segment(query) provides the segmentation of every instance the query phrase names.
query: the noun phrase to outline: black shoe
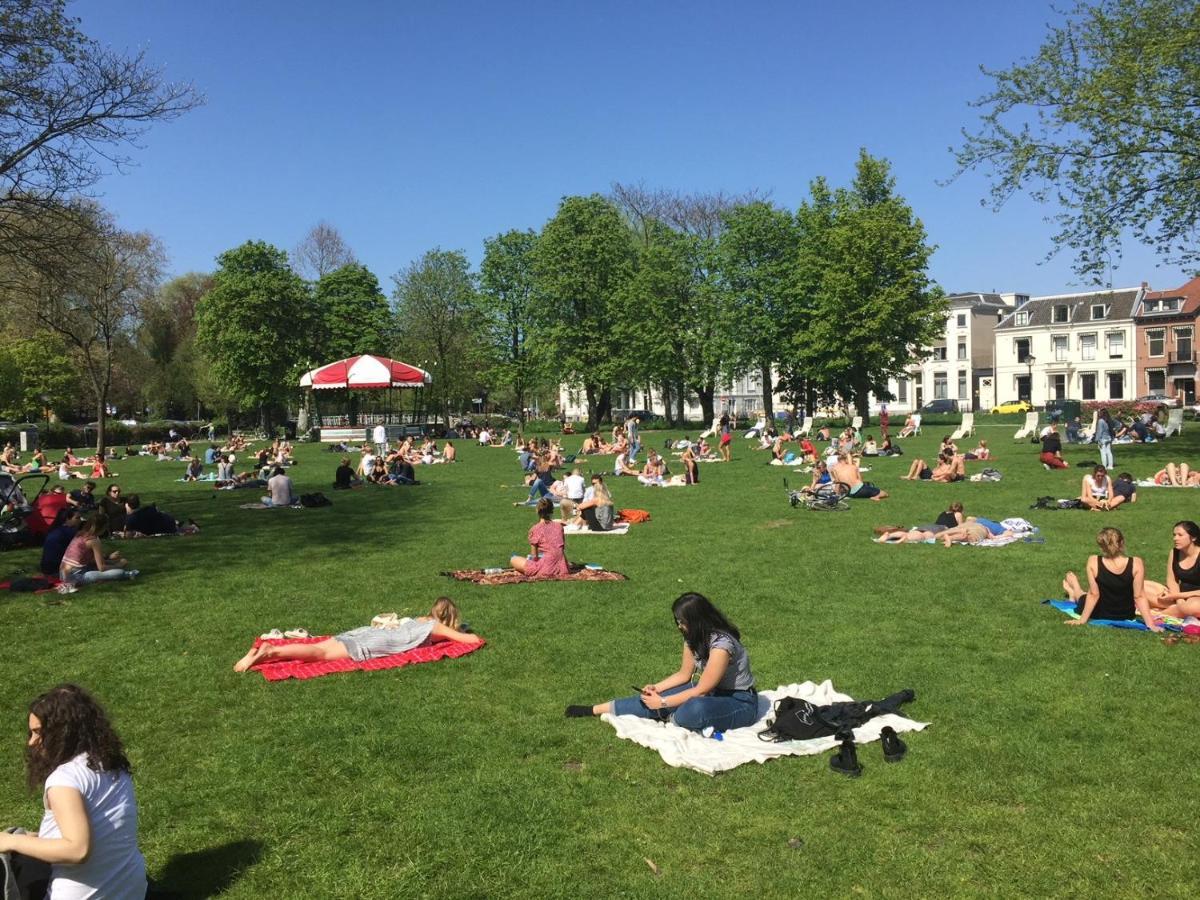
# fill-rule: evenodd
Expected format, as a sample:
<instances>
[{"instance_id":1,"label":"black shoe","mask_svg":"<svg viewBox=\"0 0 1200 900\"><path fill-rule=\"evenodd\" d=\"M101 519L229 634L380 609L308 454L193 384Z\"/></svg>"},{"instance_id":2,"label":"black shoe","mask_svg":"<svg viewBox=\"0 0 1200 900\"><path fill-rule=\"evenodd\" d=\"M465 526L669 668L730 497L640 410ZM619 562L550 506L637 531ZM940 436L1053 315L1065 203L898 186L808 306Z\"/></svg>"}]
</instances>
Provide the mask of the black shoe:
<instances>
[{"instance_id":1,"label":"black shoe","mask_svg":"<svg viewBox=\"0 0 1200 900\"><path fill-rule=\"evenodd\" d=\"M898 736L892 727L888 726L882 729L881 734L882 751L886 762L898 762L903 759L907 751L907 746Z\"/></svg>"},{"instance_id":2,"label":"black shoe","mask_svg":"<svg viewBox=\"0 0 1200 900\"><path fill-rule=\"evenodd\" d=\"M840 749L830 759L830 765L833 770L852 777L859 777L862 773L864 767L858 762L855 742L851 733L842 733L837 736L841 741Z\"/></svg>"}]
</instances>

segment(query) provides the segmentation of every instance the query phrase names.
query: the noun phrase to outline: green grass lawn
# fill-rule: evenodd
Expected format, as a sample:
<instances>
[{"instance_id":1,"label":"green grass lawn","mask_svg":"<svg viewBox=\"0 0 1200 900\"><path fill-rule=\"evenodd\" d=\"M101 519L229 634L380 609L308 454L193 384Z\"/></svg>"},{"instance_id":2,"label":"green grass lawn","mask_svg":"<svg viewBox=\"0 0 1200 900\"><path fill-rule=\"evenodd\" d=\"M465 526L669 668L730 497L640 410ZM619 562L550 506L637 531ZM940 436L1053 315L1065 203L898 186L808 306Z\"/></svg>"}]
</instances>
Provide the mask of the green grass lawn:
<instances>
[{"instance_id":1,"label":"green grass lawn","mask_svg":"<svg viewBox=\"0 0 1200 900\"><path fill-rule=\"evenodd\" d=\"M677 490L650 489L624 478L612 485L618 506L647 508L654 518L622 538L568 538L568 555L627 573L627 583L474 586L440 577L441 570L501 564L523 544L533 513L510 505L525 494L513 453L461 444L461 463L422 471L423 486L334 494L329 488L337 457L318 447L301 446L293 476L300 491L325 490L335 505L319 510L241 511L254 493L175 483L183 465L139 459L118 464L121 485L203 526L199 537L119 542L143 577L70 595L0 594L0 825L38 826L41 801L22 789L26 702L55 682L82 682L107 704L134 762L142 842L152 877L185 896L277 897L522 896L1195 896L1194 827L1200 815L1196 699L1200 646L1166 646L1150 635L1099 628L1071 629L1039 599L1057 595L1065 569L1081 571L1100 525L1116 524L1154 579L1162 580L1174 521L1200 516L1200 491L1142 490L1138 503L1110 514L1028 510L1036 496L1076 496L1082 471L1044 472L1032 446L983 416L980 429L995 451L1003 482L939 485L898 480L915 455L933 456L941 430L903 442L904 458L877 461L869 478L892 492L892 499L829 514L788 507L780 470L738 438L732 465L703 465L701 486ZM654 752L617 739L601 721L563 719L566 704L600 701L674 670L680 652L669 604L684 589L705 592L741 627L760 688L823 678L859 698L911 687L918 696L907 712L933 726L911 737L904 762L885 766L877 743L861 749L864 777L853 781L830 772L826 757L788 758L711 777L666 766ZM363 624L380 611L421 614L445 592L490 645L469 657L397 670L276 683L230 670L256 634L274 627L332 633ZM1047 542L994 549L874 545L872 525L929 521L953 499L992 519L1022 514L1040 526ZM1116 447L1118 469L1149 476L1167 458L1200 462L1200 427L1153 447ZM33 552L0 556L0 575L36 565ZM1072 461L1099 458L1088 446L1065 451Z\"/></svg>"}]
</instances>

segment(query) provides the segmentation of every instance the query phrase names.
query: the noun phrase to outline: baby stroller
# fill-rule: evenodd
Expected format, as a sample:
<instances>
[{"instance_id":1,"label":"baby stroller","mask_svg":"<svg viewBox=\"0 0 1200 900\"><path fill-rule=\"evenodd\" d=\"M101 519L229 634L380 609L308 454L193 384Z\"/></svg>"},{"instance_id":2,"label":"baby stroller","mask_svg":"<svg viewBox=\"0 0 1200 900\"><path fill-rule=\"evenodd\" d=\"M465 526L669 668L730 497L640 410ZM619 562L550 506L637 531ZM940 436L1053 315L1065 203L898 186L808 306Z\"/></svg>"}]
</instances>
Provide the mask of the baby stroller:
<instances>
[{"instance_id":1,"label":"baby stroller","mask_svg":"<svg viewBox=\"0 0 1200 900\"><path fill-rule=\"evenodd\" d=\"M31 473L16 477L8 473L0 473L0 551L35 544L26 521L33 512L33 503L41 496L50 480L49 476L43 473ZM36 481L36 491L31 499L28 494L33 488Z\"/></svg>"},{"instance_id":2,"label":"baby stroller","mask_svg":"<svg viewBox=\"0 0 1200 900\"><path fill-rule=\"evenodd\" d=\"M850 509L850 502L846 499L849 492L849 486L840 482L831 482L819 486L814 490L807 487L799 490L790 490L788 479L784 478L784 487L792 507L805 506L808 510L827 511L844 511Z\"/></svg>"}]
</instances>

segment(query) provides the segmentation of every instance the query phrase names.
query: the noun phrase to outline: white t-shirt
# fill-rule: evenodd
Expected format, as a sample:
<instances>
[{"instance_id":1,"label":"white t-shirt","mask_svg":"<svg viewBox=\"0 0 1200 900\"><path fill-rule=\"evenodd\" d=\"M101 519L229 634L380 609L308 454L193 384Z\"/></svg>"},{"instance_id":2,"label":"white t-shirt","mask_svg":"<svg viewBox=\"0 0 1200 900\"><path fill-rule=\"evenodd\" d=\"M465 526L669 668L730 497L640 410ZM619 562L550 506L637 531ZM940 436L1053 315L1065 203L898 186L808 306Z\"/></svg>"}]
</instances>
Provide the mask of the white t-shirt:
<instances>
[{"instance_id":1,"label":"white t-shirt","mask_svg":"<svg viewBox=\"0 0 1200 900\"><path fill-rule=\"evenodd\" d=\"M143 900L147 889L144 859L137 845L137 807L132 782L128 773L97 772L88 767L86 754L81 754L54 770L46 780L45 789L61 787L74 789L82 795L91 830L91 849L87 860L79 865L53 864L48 900L89 900L93 898L112 898L116 900ZM46 809L38 834L42 838L59 839L63 836L47 802Z\"/></svg>"},{"instance_id":2,"label":"white t-shirt","mask_svg":"<svg viewBox=\"0 0 1200 900\"><path fill-rule=\"evenodd\" d=\"M571 474L564 479L566 491L566 498L573 500L582 500L585 489L585 480L582 475Z\"/></svg>"},{"instance_id":3,"label":"white t-shirt","mask_svg":"<svg viewBox=\"0 0 1200 900\"><path fill-rule=\"evenodd\" d=\"M385 426L381 424L374 427L373 439L376 444L382 444L387 442L387 435Z\"/></svg>"},{"instance_id":4,"label":"white t-shirt","mask_svg":"<svg viewBox=\"0 0 1200 900\"><path fill-rule=\"evenodd\" d=\"M363 473L368 476L372 475L375 469L376 463L376 458L372 453L368 453L362 456L361 465Z\"/></svg>"},{"instance_id":5,"label":"white t-shirt","mask_svg":"<svg viewBox=\"0 0 1200 900\"><path fill-rule=\"evenodd\" d=\"M491 435L489 431L485 428L479 432L478 439L479 444L486 444L490 443L491 439Z\"/></svg>"}]
</instances>

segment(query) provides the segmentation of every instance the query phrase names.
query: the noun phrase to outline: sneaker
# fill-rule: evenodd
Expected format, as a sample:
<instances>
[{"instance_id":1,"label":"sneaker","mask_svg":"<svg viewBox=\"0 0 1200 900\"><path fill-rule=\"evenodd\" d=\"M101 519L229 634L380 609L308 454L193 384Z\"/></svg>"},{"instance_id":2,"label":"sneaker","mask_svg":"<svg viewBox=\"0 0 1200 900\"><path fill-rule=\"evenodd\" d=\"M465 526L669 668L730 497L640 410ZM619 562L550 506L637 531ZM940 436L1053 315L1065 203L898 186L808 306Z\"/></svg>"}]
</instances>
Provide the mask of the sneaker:
<instances>
[{"instance_id":1,"label":"sneaker","mask_svg":"<svg viewBox=\"0 0 1200 900\"><path fill-rule=\"evenodd\" d=\"M125 576L127 580L131 580L137 578L139 574L139 570L135 569L128 569Z\"/></svg>"},{"instance_id":2,"label":"sneaker","mask_svg":"<svg viewBox=\"0 0 1200 900\"><path fill-rule=\"evenodd\" d=\"M881 732L881 740L883 753L886 763L898 762L903 759L907 751L907 746L898 736L892 726L885 726Z\"/></svg>"},{"instance_id":3,"label":"sneaker","mask_svg":"<svg viewBox=\"0 0 1200 900\"><path fill-rule=\"evenodd\" d=\"M1046 471L1050 471L1051 467L1047 464L1046 463L1042 463L1043 467Z\"/></svg>"},{"instance_id":4,"label":"sneaker","mask_svg":"<svg viewBox=\"0 0 1200 900\"><path fill-rule=\"evenodd\" d=\"M78 588L75 584L68 582L61 582L56 586L56 591L61 594L68 594L77 592Z\"/></svg>"},{"instance_id":5,"label":"sneaker","mask_svg":"<svg viewBox=\"0 0 1200 900\"><path fill-rule=\"evenodd\" d=\"M298 628L285 631L283 635L285 638L292 639L306 639L310 637L309 632L303 628Z\"/></svg>"},{"instance_id":6,"label":"sneaker","mask_svg":"<svg viewBox=\"0 0 1200 900\"><path fill-rule=\"evenodd\" d=\"M260 635L260 640L279 640L284 638L284 634L277 628Z\"/></svg>"}]
</instances>

